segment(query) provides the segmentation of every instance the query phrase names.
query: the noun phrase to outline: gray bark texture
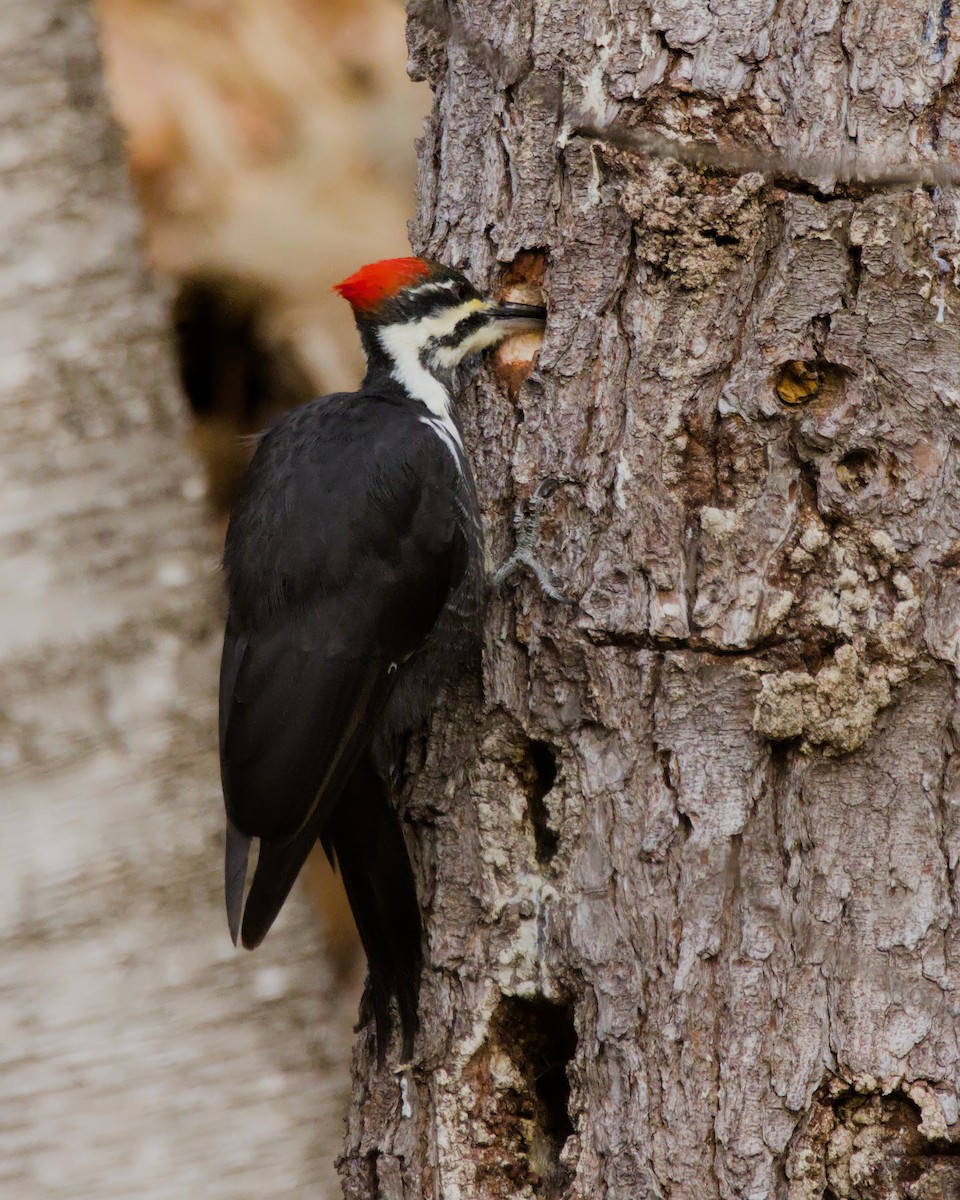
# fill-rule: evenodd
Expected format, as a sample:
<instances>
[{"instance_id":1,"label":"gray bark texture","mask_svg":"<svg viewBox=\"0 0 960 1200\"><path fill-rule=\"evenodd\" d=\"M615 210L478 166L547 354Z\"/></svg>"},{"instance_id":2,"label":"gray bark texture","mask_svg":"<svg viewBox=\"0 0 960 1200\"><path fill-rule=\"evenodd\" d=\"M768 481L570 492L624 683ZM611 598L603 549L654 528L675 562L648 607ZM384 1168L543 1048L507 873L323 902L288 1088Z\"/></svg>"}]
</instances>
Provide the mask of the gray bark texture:
<instances>
[{"instance_id":1,"label":"gray bark texture","mask_svg":"<svg viewBox=\"0 0 960 1200\"><path fill-rule=\"evenodd\" d=\"M198 466L191 462L166 334L168 314L141 267L138 224L125 173L121 141L106 109L91 12L76 0L4 0L0 7L0 412L0 914L0 1194L6 1200L329 1200L337 1186L332 1164L340 1141L345 1047L355 1007L339 1005L335 985L324 983L321 942L300 901L258 956L240 956L229 943L221 897L222 813L215 753L216 676L222 618L215 535L205 519Z\"/></svg>"},{"instance_id":2,"label":"gray bark texture","mask_svg":"<svg viewBox=\"0 0 960 1200\"><path fill-rule=\"evenodd\" d=\"M845 3L576 0L465 0L454 7L410 4L413 68L436 88L436 105L423 142L415 248L462 267L481 285L541 280L551 314L535 372L483 369L464 410L494 561L509 552L511 508L547 475L567 480L550 502L540 552L575 604L546 601L531 580L490 605L480 678L465 681L435 723L406 803L429 925L419 1055L409 1072L377 1071L368 1042L360 1046L343 1176L349 1200L490 1200L511 1197L630 1200L929 1200L960 1196L960 976L958 972L960 499L957 208L951 187L871 186L893 167L922 179L958 138L960 15L938 0ZM581 130L613 125L645 135L648 153Z\"/></svg>"}]
</instances>

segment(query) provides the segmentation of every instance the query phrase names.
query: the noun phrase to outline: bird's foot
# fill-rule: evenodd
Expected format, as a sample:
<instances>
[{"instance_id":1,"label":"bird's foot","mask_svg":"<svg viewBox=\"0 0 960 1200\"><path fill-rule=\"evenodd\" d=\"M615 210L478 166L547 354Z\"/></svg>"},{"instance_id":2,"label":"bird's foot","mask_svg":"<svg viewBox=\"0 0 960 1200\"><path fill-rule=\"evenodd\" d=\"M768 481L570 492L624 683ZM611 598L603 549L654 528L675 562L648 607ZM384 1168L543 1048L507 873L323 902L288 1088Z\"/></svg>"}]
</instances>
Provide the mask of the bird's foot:
<instances>
[{"instance_id":1,"label":"bird's foot","mask_svg":"<svg viewBox=\"0 0 960 1200\"><path fill-rule=\"evenodd\" d=\"M494 574L491 581L493 589L498 591L523 567L527 568L534 576L545 595L556 602L569 605L575 602L559 591L549 572L536 557L534 550L539 540L542 511L545 503L564 482L554 477L548 477L542 481L533 494L517 507L513 520L515 532L515 548L513 554Z\"/></svg>"}]
</instances>

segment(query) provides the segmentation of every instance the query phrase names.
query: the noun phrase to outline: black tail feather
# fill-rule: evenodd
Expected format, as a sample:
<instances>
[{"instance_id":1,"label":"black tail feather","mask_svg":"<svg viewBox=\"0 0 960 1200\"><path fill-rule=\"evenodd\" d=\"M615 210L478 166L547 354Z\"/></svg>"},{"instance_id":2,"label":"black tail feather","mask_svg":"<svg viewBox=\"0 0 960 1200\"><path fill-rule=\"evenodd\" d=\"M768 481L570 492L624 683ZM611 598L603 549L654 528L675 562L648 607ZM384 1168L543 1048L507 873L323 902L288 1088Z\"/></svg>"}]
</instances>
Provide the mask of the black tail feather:
<instances>
[{"instance_id":1,"label":"black tail feather","mask_svg":"<svg viewBox=\"0 0 960 1200\"><path fill-rule=\"evenodd\" d=\"M339 797L337 803L342 805L344 790L343 779L347 780L346 789L350 788L351 773L358 769L355 764L362 751L354 742L338 758L335 768L329 774L312 816L298 834L288 840L275 842L261 837L257 865L243 913L241 938L245 948L252 949L260 944L276 919L315 843L329 824L329 805L332 797Z\"/></svg>"},{"instance_id":2,"label":"black tail feather","mask_svg":"<svg viewBox=\"0 0 960 1200\"><path fill-rule=\"evenodd\" d=\"M418 1002L422 965L422 928L415 881L399 817L389 800L384 784L368 762L357 766L335 809L322 838L325 850L336 858L369 965L370 991L377 1038L378 1060L382 1065L391 1032L390 998L397 1000L402 1037L402 1060L407 1063L412 1057L414 1040L419 1026Z\"/></svg>"},{"instance_id":3,"label":"black tail feather","mask_svg":"<svg viewBox=\"0 0 960 1200\"><path fill-rule=\"evenodd\" d=\"M403 1062L410 1061L419 1024L418 1003L422 964L422 926L414 876L398 814L390 802L385 785L368 761L362 760L352 772L319 839L329 858L338 866L368 962L379 1063L383 1063L391 1032L391 999L396 999L400 1020ZM317 838L317 821L312 821L295 838L283 844L261 840L258 860L245 906L241 905L249 839L228 822L226 881L230 927L235 939L238 925L243 946L250 950L259 945L275 920Z\"/></svg>"},{"instance_id":4,"label":"black tail feather","mask_svg":"<svg viewBox=\"0 0 960 1200\"><path fill-rule=\"evenodd\" d=\"M241 939L245 949L254 949L260 944L274 922L289 894L316 840L316 827L309 826L289 842L275 843L261 840L257 865L243 912Z\"/></svg>"},{"instance_id":5,"label":"black tail feather","mask_svg":"<svg viewBox=\"0 0 960 1200\"><path fill-rule=\"evenodd\" d=\"M243 907L243 897L251 838L241 833L228 818L226 824L225 873L225 893L229 928L233 944L237 944Z\"/></svg>"}]
</instances>

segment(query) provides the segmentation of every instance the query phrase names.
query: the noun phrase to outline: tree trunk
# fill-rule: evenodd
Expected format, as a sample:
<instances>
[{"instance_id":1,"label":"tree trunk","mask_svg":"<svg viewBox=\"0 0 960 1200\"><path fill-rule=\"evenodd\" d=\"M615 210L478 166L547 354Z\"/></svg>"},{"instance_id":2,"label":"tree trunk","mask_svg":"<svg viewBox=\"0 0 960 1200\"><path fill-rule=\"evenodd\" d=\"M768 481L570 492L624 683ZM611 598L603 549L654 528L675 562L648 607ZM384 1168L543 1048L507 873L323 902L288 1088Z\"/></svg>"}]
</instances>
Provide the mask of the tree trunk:
<instances>
[{"instance_id":1,"label":"tree trunk","mask_svg":"<svg viewBox=\"0 0 960 1200\"><path fill-rule=\"evenodd\" d=\"M535 373L518 389L484 369L464 411L494 561L508 552L511 507L547 475L571 480L551 500L540 551L576 605L557 606L528 581L489 607L481 682L467 680L436 720L407 804L429 923L422 1031L414 1068L399 1078L360 1048L344 1172L348 1198L495 1198L923 1198L960 1196L957 867L960 850L960 759L954 757L960 560L957 220L951 189L870 187L891 163L921 169L948 151L960 114L954 79L960 31L949 4L730 4L662 0L655 6L464 1L451 17L438 5L411 6L413 64L436 88L436 107L422 146L417 249L465 268L480 285L543 275L551 316ZM641 155L626 136L583 136L611 124L654 135Z\"/></svg>"},{"instance_id":2,"label":"tree trunk","mask_svg":"<svg viewBox=\"0 0 960 1200\"><path fill-rule=\"evenodd\" d=\"M330 1196L344 1094L336 1070L355 1010L338 1008L336 985L323 987L320 942L309 921L286 921L256 957L237 955L230 945L221 898L222 813L215 754L216 677L222 622L214 536L204 519L200 480L183 444L184 424L166 336L167 312L141 269L136 214L127 186L119 137L106 111L91 14L78 0L5 0L0 5L0 191L0 382L4 395L0 481L0 747L3 867L0 873L0 1192L5 1200L247 1200Z\"/></svg>"}]
</instances>

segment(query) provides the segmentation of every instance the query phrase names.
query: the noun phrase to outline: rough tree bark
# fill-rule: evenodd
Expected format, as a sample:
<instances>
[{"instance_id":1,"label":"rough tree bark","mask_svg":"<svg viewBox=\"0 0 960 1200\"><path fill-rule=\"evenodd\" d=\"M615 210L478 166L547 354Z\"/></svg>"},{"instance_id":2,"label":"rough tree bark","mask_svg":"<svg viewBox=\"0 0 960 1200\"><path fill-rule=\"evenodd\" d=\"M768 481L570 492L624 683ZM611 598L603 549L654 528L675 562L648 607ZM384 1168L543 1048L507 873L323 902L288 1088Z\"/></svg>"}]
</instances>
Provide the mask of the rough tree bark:
<instances>
[{"instance_id":1,"label":"rough tree bark","mask_svg":"<svg viewBox=\"0 0 960 1200\"><path fill-rule=\"evenodd\" d=\"M286 920L256 958L234 953L225 926L220 875L222 810L217 786L215 708L221 616L215 538L204 517L198 468L190 459L168 343L166 309L142 269L136 212L127 185L120 138L106 110L91 14L78 0L4 0L0 7L0 386L4 401L0 415L0 813L0 1194L8 1200L244 1200L333 1196L332 1162L340 1140L342 1052L355 1011L339 1007L334 981L324 985L321 941L309 920Z\"/></svg>"},{"instance_id":2,"label":"rough tree bark","mask_svg":"<svg viewBox=\"0 0 960 1200\"><path fill-rule=\"evenodd\" d=\"M489 609L481 681L467 681L435 722L407 806L429 920L422 1035L414 1068L398 1079L360 1047L344 1172L347 1197L467 1197L919 1199L960 1195L957 875L960 834L957 680L960 663L960 484L956 449L959 364L956 209L951 189L834 184L833 175L895 163L920 167L948 154L958 133L960 22L948 2L893 0L870 5L660 0L649 6L594 0L466 0L454 7L410 5L413 66L436 88L436 107L421 148L420 208L413 245L466 269L481 284L543 274L551 315L536 371L518 388L483 372L465 414L495 559L507 551L510 507L549 474L574 480L555 495L541 550L576 606L546 602L529 582ZM647 155L576 130L610 123L657 134ZM722 169L726 159L772 165L768 174Z\"/></svg>"}]
</instances>

